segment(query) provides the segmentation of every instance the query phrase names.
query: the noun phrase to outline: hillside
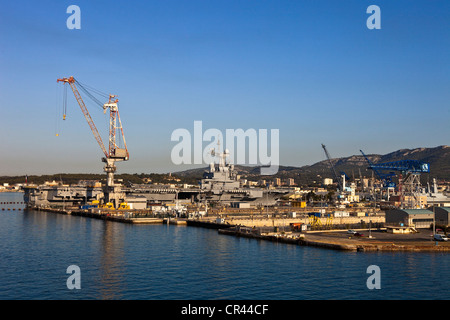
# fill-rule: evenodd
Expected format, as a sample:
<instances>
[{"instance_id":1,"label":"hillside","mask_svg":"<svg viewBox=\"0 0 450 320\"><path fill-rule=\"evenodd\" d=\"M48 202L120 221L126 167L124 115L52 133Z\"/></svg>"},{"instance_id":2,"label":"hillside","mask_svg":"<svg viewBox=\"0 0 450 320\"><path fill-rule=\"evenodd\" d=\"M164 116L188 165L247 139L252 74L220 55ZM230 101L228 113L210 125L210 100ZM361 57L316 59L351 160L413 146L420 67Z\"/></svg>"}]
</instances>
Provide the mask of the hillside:
<instances>
[{"instance_id":1,"label":"hillside","mask_svg":"<svg viewBox=\"0 0 450 320\"><path fill-rule=\"evenodd\" d=\"M440 146L433 148L402 149L383 155L373 154L367 155L371 162L376 163L380 163L403 160L418 160L430 163L430 174L425 174L423 178L434 178L450 180L450 146ZM311 184L315 181L320 182L324 178L332 178L332 173L327 159L314 164L300 167L286 166L280 166L278 173L276 175L265 177L260 177L260 167L240 166L234 166L239 174L251 180L257 180L262 178L271 180L275 178L294 178L295 182L301 184ZM362 177L371 177L372 171L367 169L368 165L364 157L360 154L342 158L336 158L331 160L337 173L344 172L350 179L360 177L360 172ZM203 172L208 168L201 168L199 169L193 169L175 173L177 176L201 179Z\"/></svg>"},{"instance_id":2,"label":"hillside","mask_svg":"<svg viewBox=\"0 0 450 320\"><path fill-rule=\"evenodd\" d=\"M402 149L383 155L372 154L366 156L374 163L381 163L408 159L424 161L430 163L430 174L422 174L422 182L436 178L439 180L450 180L450 146L441 146L433 148ZM314 164L300 167L288 166L280 166L277 174L270 176L260 176L260 166L235 166L235 168L242 177L254 181L265 179L271 181L276 178L286 179L292 177L297 185L309 185L320 184L324 178L332 178L332 172L329 167L328 160L324 160ZM198 180L202 178L204 172L207 168L192 169L170 174L140 173L142 174L117 174L115 179L121 179L124 184L138 184L150 180L154 183L182 183L197 184ZM338 158L331 160L335 167L337 174L345 172L349 179L360 178L360 172L362 177L372 177L372 171L367 169L368 165L365 159L362 155L353 155L348 157ZM105 174L53 174L55 175L28 176L28 182L32 183L41 184L47 181L61 181L67 184L75 184L82 180L92 180L105 181ZM6 176L0 177L0 183L8 183L12 185L16 183L25 183L25 175L21 176Z\"/></svg>"}]
</instances>

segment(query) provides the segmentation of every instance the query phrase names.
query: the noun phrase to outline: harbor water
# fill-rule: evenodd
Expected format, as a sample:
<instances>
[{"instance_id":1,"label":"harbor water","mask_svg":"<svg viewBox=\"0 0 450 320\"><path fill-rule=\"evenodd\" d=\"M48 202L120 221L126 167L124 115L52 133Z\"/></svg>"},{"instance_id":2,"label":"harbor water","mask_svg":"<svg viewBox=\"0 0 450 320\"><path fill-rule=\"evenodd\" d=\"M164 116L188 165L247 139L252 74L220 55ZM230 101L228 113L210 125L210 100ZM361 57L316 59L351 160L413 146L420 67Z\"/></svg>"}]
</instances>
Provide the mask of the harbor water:
<instances>
[{"instance_id":1,"label":"harbor water","mask_svg":"<svg viewBox=\"0 0 450 320\"><path fill-rule=\"evenodd\" d=\"M0 193L0 202L9 204L0 204L0 231L0 299L28 300L32 299L49 300L93 299L152 300L340 300L450 299L450 257L449 253L401 252L386 253L348 252L278 243L221 235L215 230L194 227L167 225L135 225L24 209L23 193ZM66 269L73 264L79 267L81 289L68 289L67 280L71 275ZM367 268L374 265L379 267L380 289L369 289L367 283L370 275Z\"/></svg>"}]
</instances>

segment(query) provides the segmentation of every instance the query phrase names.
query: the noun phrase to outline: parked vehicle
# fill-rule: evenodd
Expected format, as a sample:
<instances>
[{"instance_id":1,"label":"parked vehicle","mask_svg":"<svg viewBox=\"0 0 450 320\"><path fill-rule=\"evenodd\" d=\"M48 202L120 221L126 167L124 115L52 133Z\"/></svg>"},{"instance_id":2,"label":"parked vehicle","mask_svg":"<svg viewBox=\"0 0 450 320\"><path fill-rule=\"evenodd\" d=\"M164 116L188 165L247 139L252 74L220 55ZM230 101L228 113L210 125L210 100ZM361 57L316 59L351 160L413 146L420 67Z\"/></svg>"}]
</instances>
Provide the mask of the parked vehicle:
<instances>
[{"instance_id":1,"label":"parked vehicle","mask_svg":"<svg viewBox=\"0 0 450 320\"><path fill-rule=\"evenodd\" d=\"M352 230L348 230L347 233L349 234L353 234L353 235L357 233L356 231Z\"/></svg>"},{"instance_id":2,"label":"parked vehicle","mask_svg":"<svg viewBox=\"0 0 450 320\"><path fill-rule=\"evenodd\" d=\"M435 239L433 240L440 241L448 241L448 239L445 235L439 234L435 234L433 238Z\"/></svg>"}]
</instances>

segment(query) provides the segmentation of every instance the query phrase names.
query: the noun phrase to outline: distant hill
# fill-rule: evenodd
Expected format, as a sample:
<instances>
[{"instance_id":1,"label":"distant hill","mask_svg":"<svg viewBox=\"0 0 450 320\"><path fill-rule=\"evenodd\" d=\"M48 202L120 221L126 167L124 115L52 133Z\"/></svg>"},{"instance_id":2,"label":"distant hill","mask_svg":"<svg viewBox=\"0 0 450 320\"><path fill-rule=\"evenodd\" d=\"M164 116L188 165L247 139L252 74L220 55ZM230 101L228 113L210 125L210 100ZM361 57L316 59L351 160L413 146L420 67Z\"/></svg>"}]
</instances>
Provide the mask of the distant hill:
<instances>
[{"instance_id":1,"label":"distant hill","mask_svg":"<svg viewBox=\"0 0 450 320\"><path fill-rule=\"evenodd\" d=\"M440 146L433 148L402 149L384 155L372 154L366 155L372 163L380 163L404 160L418 160L430 163L430 174L424 174L425 178L433 178L450 180L450 146ZM314 164L300 167L288 166L280 166L277 175L262 177L260 174L260 166L244 166L236 165L235 168L239 174L251 180L257 180L262 179L271 180L275 178L293 178L297 184L310 184L315 182L321 182L323 178L332 178L332 173L327 159ZM362 177L371 177L372 171L367 169L368 164L362 154L347 157L331 159L337 174L343 172L351 179L360 177L360 172ZM200 179L207 168L197 168L174 173L181 177Z\"/></svg>"},{"instance_id":2,"label":"distant hill","mask_svg":"<svg viewBox=\"0 0 450 320\"><path fill-rule=\"evenodd\" d=\"M440 146L433 148L402 149L383 155L371 154L366 156L374 163L381 163L408 159L413 160L420 160L430 163L430 174L422 174L422 181L424 182L433 178L450 181L450 146ZM300 167L288 166L280 166L277 174L270 176L260 176L260 166L244 166L236 165L235 168L242 177L253 181L257 181L261 179L272 181L276 178L286 179L292 177L297 185L312 185L322 183L324 178L332 178L332 174L327 159L314 164ZM124 184L135 184L144 183L149 180L155 183L182 183L197 184L202 177L207 168L198 168L172 173L172 175L166 174L145 173L137 174L116 174L115 179L121 179ZM337 173L345 172L349 179L362 177L372 177L372 171L367 169L368 165L366 159L361 155L354 155L347 157L331 159ZM106 177L102 174L59 174L36 176L27 176L30 183L42 184L46 181L60 181L67 184L75 184L81 180L93 180L104 181ZM16 183L25 183L25 175L21 176L6 176L0 177L0 183L8 183L12 185Z\"/></svg>"}]
</instances>

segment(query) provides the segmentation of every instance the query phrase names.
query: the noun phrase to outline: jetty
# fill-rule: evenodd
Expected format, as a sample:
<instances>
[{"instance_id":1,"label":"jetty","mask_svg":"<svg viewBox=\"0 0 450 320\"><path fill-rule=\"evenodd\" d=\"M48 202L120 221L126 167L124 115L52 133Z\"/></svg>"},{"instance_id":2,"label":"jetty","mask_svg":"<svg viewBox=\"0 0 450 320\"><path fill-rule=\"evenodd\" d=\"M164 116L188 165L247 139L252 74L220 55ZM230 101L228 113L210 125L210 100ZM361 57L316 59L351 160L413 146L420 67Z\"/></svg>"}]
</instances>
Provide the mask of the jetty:
<instances>
[{"instance_id":1,"label":"jetty","mask_svg":"<svg viewBox=\"0 0 450 320\"><path fill-rule=\"evenodd\" d=\"M356 229L358 235L348 233L346 228L335 229L331 228L326 230L296 230L297 224L293 223L286 225L285 221L277 221L276 226L272 217L269 219L273 226L252 226L240 224L232 224L228 221L237 222L238 220L227 220L217 217L197 218L193 219L155 216L146 210L125 211L100 209L78 210L34 207L30 209L61 214L85 217L109 221L141 225L156 224L161 224L207 228L216 230L219 234L224 235L303 246L345 251L370 252L450 252L450 242L439 242L433 241L431 231L425 229L409 234L392 234L378 224L375 229Z\"/></svg>"}]
</instances>

